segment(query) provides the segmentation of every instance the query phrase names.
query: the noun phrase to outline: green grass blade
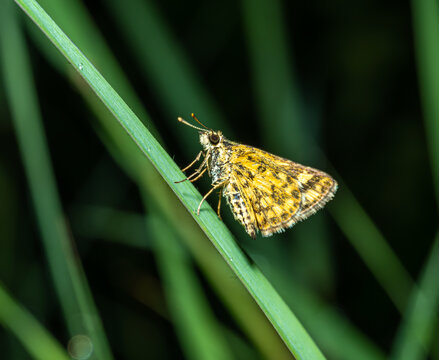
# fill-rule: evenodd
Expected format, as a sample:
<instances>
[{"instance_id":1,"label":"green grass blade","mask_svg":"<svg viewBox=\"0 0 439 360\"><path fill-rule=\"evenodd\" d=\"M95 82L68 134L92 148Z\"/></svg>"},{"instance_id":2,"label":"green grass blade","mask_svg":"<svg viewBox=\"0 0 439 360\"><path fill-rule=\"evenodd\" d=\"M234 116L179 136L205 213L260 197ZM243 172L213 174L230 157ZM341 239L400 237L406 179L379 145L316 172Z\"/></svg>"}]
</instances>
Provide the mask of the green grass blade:
<instances>
[{"instance_id":1,"label":"green grass blade","mask_svg":"<svg viewBox=\"0 0 439 360\"><path fill-rule=\"evenodd\" d=\"M206 238L191 216L183 207L169 188L155 171L126 133L120 131L120 126L114 121L112 116L101 102L94 96L90 96L91 90L83 85L78 88L97 116L106 131L98 131L110 152L123 169L136 181L141 189L150 195L143 201L148 201L147 206L160 212L183 240L212 286L256 348L267 358L290 359L290 353L269 322L244 287L238 282L230 269L210 242Z\"/></svg>"},{"instance_id":2,"label":"green grass blade","mask_svg":"<svg viewBox=\"0 0 439 360\"><path fill-rule=\"evenodd\" d=\"M330 358L344 359L348 360L353 358L364 359L382 359L386 358L383 352L357 329L333 307L329 306L311 292L292 280L282 271L272 264L268 264L275 287L283 290L281 294L303 321L306 326L315 337L322 348ZM108 233L108 226L112 227L113 218L127 218L132 226L130 231L136 233L141 232L135 228L143 226L142 215L126 213L114 209L95 207L86 207L79 212L83 215L77 220L85 225L85 219L97 219L96 224L92 224L91 237L102 238L109 241L116 241L121 244L136 247L142 246L140 242L134 243L128 233L120 232L117 239L113 239L113 235ZM343 349L339 345L339 339L343 339L344 343ZM208 253L201 249L204 257L208 257ZM149 218L147 218L147 228L149 228ZM249 316L253 316L250 312Z\"/></svg>"},{"instance_id":3,"label":"green grass blade","mask_svg":"<svg viewBox=\"0 0 439 360\"><path fill-rule=\"evenodd\" d=\"M8 2L2 2L0 40L1 38L1 52L4 77L16 131L42 237L55 285L71 335L84 334L90 337L93 342L96 357L110 359L112 358L107 341L83 273L80 265L76 259L66 227L57 192L53 173L51 167L35 91L32 81L32 76L23 36L18 25L15 7Z\"/></svg>"},{"instance_id":4,"label":"green grass blade","mask_svg":"<svg viewBox=\"0 0 439 360\"><path fill-rule=\"evenodd\" d=\"M132 141L125 133L120 131L120 127L106 111L102 111L103 106L101 102L83 91L86 99L98 115L106 132L98 130L104 142L118 161L131 175L145 193L143 200L145 208L150 210L146 222L150 233L156 234L156 242L145 243L145 236L141 237L136 245L132 238L133 230L139 223L133 214L128 215L118 211L115 217L131 227L125 234L129 234L129 244L136 246L148 247L155 252L161 275L165 283L165 290L171 310L173 323L176 329L183 349L189 358L217 358L230 357L226 343L223 339L224 335L217 323L212 321L214 316L209 314L210 310L207 305L202 306L203 302L201 296L194 300L195 285L194 273L187 268L187 261L181 260L185 257L178 249L173 251L173 246L180 246L173 240L175 236L171 229L163 229L160 234L157 223L167 226L174 221L173 228L178 229L184 222L183 217L178 215L174 217L161 214L157 209L181 206L180 202L169 192L169 188L164 188L164 183ZM90 219L102 220L111 215L106 208L96 214L96 208L87 222L89 232ZM113 230L112 238L119 233L119 240L124 226L119 227ZM142 216L142 229L145 229L145 220ZM197 234L192 233L189 237L196 238ZM109 121L116 126L109 126ZM105 233L109 230L106 225ZM81 217L88 214L81 213ZM171 259L164 259L167 255ZM202 240L207 241L203 235Z\"/></svg>"},{"instance_id":5,"label":"green grass blade","mask_svg":"<svg viewBox=\"0 0 439 360\"><path fill-rule=\"evenodd\" d=\"M144 219L140 214L134 213L129 213L108 207L100 206L80 206L72 210L72 223L77 232L81 237L85 237L89 239L104 239L107 241L116 243L141 249L151 249L152 245L148 238L144 228Z\"/></svg>"},{"instance_id":6,"label":"green grass blade","mask_svg":"<svg viewBox=\"0 0 439 360\"><path fill-rule=\"evenodd\" d=\"M66 1L60 2L56 0L43 0L39 2L43 8L52 9L55 14L55 21L63 24L63 30L75 43L80 48L82 52L87 54L89 58L94 60L94 66L99 69L100 73L111 81L118 93L125 99L129 99L128 106L141 118L144 123L148 124L150 132L160 141L159 135L155 128L151 124L149 116L145 110L140 99L135 93L123 71L122 72L116 59L112 54L103 37L89 15L84 4L80 1ZM40 37L34 39L39 42L41 49L50 53L53 64L59 69L65 71L67 64L57 51L51 46L47 46L47 39L39 32Z\"/></svg>"},{"instance_id":7,"label":"green grass blade","mask_svg":"<svg viewBox=\"0 0 439 360\"><path fill-rule=\"evenodd\" d=\"M184 351L187 359L234 359L223 339L224 335L214 319L197 279L195 272L191 268L191 262L188 254L178 241L175 234L169 226L168 222L148 211L149 215L145 217L139 214L128 213L107 207L91 206L86 206L75 210L74 222L75 228L79 228L79 232L90 238L97 238L145 250L155 250L158 265L172 317Z\"/></svg>"},{"instance_id":8,"label":"green grass blade","mask_svg":"<svg viewBox=\"0 0 439 360\"><path fill-rule=\"evenodd\" d=\"M413 26L417 64L421 97L423 105L424 118L433 174L433 181L436 192L436 199L438 205L439 203L439 101L439 69L438 65L439 59L439 45L438 41L439 31L439 5L437 1L433 0L412 0Z\"/></svg>"},{"instance_id":9,"label":"green grass blade","mask_svg":"<svg viewBox=\"0 0 439 360\"><path fill-rule=\"evenodd\" d=\"M173 126L169 128L181 139L182 135L181 128L175 125L175 114L185 115L195 111L199 119L208 119L209 127L220 129L231 137L233 132L224 120L220 110L208 92L204 88L195 68L191 64L176 40L173 38L159 12L151 1L129 0L122 2L115 0L110 0L104 3L109 9L121 32L125 34L125 38L133 53L133 58L138 61L141 74L152 85L160 100L165 117ZM199 144L191 137L186 139L185 146L188 152L194 153L199 150Z\"/></svg>"},{"instance_id":10,"label":"green grass blade","mask_svg":"<svg viewBox=\"0 0 439 360\"><path fill-rule=\"evenodd\" d=\"M397 333L394 345L392 359L405 360L409 360L424 359L428 353L431 346L435 328L438 323L437 311L439 307L439 283L438 279L439 269L439 232L436 236L431 252L424 268L419 283L419 288L417 287L413 290L411 300L408 306L401 325Z\"/></svg>"},{"instance_id":11,"label":"green grass blade","mask_svg":"<svg viewBox=\"0 0 439 360\"><path fill-rule=\"evenodd\" d=\"M67 37L35 1L27 0L16 1L30 17L57 47L101 99L142 151L150 160L167 183L191 213L197 206L202 197L190 183L175 184L174 181L184 176L177 166L129 108L103 78L88 60L72 43ZM207 210L204 206L199 216L192 215L234 272L247 288L251 294L297 359L321 359L323 356L297 319L259 270L252 265L244 255L223 223L219 221L216 215L211 209Z\"/></svg>"},{"instance_id":12,"label":"green grass blade","mask_svg":"<svg viewBox=\"0 0 439 360\"><path fill-rule=\"evenodd\" d=\"M176 329L181 341L187 359L233 359L232 354L224 342L222 333L211 313L206 299L191 265L190 259L180 244L172 229L168 227L166 222L157 217L150 215L148 221L149 228L153 235L157 256L157 260L171 314L175 320Z\"/></svg>"},{"instance_id":13,"label":"green grass blade","mask_svg":"<svg viewBox=\"0 0 439 360\"><path fill-rule=\"evenodd\" d=\"M20 341L27 350L35 359L46 360L69 360L70 358L63 348L41 324L25 309L16 302L8 293L0 282L0 322L3 326L11 331Z\"/></svg>"},{"instance_id":14,"label":"green grass blade","mask_svg":"<svg viewBox=\"0 0 439 360\"><path fill-rule=\"evenodd\" d=\"M429 149L433 178L433 182L436 194L436 203L439 204L439 104L437 100L439 96L439 46L438 42L439 30L439 5L437 1L431 0L417 0L412 2L413 27L421 98L423 105L424 118ZM437 323L437 313L439 306L439 283L436 278L439 271L439 232L436 237L431 251L424 267L418 289L413 290L411 300L395 340L393 358L398 359L424 359L431 345L435 327Z\"/></svg>"},{"instance_id":15,"label":"green grass blade","mask_svg":"<svg viewBox=\"0 0 439 360\"><path fill-rule=\"evenodd\" d=\"M339 310L326 304L317 296L296 282L292 285L288 286L291 281L285 273L281 271L274 269L272 274L273 282L277 288L285 290L281 294L289 304L292 304L292 308L300 317L306 327L317 340L319 345L331 359L349 360L353 359L357 360L380 359L384 360L386 357L381 349L351 324L349 320L339 313ZM343 347L340 346L340 339L343 339Z\"/></svg>"},{"instance_id":16,"label":"green grass blade","mask_svg":"<svg viewBox=\"0 0 439 360\"><path fill-rule=\"evenodd\" d=\"M386 241L384 237L346 186L341 185L337 195L337 202L329 207L332 215L343 232L364 261L400 312L404 311L407 302L414 284L410 276Z\"/></svg>"}]
</instances>

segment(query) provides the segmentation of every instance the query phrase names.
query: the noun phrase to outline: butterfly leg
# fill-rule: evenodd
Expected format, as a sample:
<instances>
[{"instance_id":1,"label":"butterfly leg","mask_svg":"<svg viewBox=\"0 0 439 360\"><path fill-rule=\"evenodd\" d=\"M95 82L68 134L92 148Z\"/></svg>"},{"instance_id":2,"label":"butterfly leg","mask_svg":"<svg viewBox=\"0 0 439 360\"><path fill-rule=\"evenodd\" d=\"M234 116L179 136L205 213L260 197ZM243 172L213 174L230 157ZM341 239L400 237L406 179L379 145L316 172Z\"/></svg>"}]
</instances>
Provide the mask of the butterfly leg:
<instances>
[{"instance_id":1,"label":"butterfly leg","mask_svg":"<svg viewBox=\"0 0 439 360\"><path fill-rule=\"evenodd\" d=\"M207 194L205 194L200 203L197 210L197 215L199 215L201 207L202 204L211 193L216 189L224 185L226 181L226 180L215 185L211 188Z\"/></svg>"},{"instance_id":2,"label":"butterfly leg","mask_svg":"<svg viewBox=\"0 0 439 360\"><path fill-rule=\"evenodd\" d=\"M175 182L176 183L180 183L184 181L189 180L192 182L193 182L200 178L208 168L208 157L205 157L205 158L198 169L195 170L195 172L186 178L182 180ZM203 153L201 151L197 157L197 158L201 156L199 155ZM195 179L191 179L195 176L196 176ZM188 166L187 168L184 169L188 169Z\"/></svg>"},{"instance_id":3,"label":"butterfly leg","mask_svg":"<svg viewBox=\"0 0 439 360\"><path fill-rule=\"evenodd\" d=\"M181 170L183 171L183 172L187 170L191 167L198 161L199 161L201 156L203 153L203 151L200 151L194 160L194 161L191 162L188 166Z\"/></svg>"},{"instance_id":4,"label":"butterfly leg","mask_svg":"<svg viewBox=\"0 0 439 360\"><path fill-rule=\"evenodd\" d=\"M201 178L204 173L206 172L207 168L208 167L204 168L200 174L193 179L191 179L189 178L196 174L196 172L189 177L188 180L190 180L190 182L194 182L200 178Z\"/></svg>"},{"instance_id":5,"label":"butterfly leg","mask_svg":"<svg viewBox=\"0 0 439 360\"><path fill-rule=\"evenodd\" d=\"M200 169L198 169L192 174L188 177L182 180L175 182L176 183L180 183L189 180L191 182L193 182L197 180L204 174L207 169L208 168L204 168L200 174ZM190 179L195 176L197 176L193 179Z\"/></svg>"},{"instance_id":6,"label":"butterfly leg","mask_svg":"<svg viewBox=\"0 0 439 360\"><path fill-rule=\"evenodd\" d=\"M222 220L220 212L221 202L221 196L222 194L220 190L219 194L219 198L217 210L217 214L220 220Z\"/></svg>"}]
</instances>

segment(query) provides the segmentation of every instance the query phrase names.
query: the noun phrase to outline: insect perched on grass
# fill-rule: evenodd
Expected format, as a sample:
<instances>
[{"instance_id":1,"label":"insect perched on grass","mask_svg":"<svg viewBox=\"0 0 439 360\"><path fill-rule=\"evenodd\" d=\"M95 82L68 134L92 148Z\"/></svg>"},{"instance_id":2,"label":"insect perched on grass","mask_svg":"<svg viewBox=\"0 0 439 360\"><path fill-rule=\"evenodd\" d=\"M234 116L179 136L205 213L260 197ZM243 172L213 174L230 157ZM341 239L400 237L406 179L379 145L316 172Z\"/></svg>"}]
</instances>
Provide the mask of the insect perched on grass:
<instances>
[{"instance_id":1,"label":"insect perched on grass","mask_svg":"<svg viewBox=\"0 0 439 360\"><path fill-rule=\"evenodd\" d=\"M203 128L192 125L180 117L177 120L199 131L200 142L203 148L192 163L181 171L186 171L204 156L204 160L194 173L180 182L187 180L193 182L200 178L207 170L213 186L200 202L197 211L198 216L202 203L215 189L222 188L222 194L226 199L236 220L242 224L249 235L254 238L259 230L263 236L269 236L274 233L281 232L313 214L332 199L337 189L337 182L329 175L321 171L307 167L256 148L227 140L220 131L214 131L204 126L192 113L193 120L198 122ZM220 218L221 192L217 211Z\"/></svg>"}]
</instances>

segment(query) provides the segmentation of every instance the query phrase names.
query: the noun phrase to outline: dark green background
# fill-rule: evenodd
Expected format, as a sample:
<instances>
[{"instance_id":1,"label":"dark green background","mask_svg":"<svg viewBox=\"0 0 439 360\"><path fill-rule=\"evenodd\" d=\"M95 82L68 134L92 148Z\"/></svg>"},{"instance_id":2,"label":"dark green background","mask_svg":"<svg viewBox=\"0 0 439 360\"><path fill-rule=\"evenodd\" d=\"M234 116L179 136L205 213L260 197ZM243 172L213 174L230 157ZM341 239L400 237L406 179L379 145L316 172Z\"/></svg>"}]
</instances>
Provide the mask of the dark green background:
<instances>
[{"instance_id":1,"label":"dark green background","mask_svg":"<svg viewBox=\"0 0 439 360\"><path fill-rule=\"evenodd\" d=\"M232 140L255 146L331 173L341 183L340 196L349 189L414 280L418 279L431 250L438 224L432 166L435 157L429 151L419 80L410 3L398 1L347 1L279 2L281 24L267 9L265 1L245 2L167 1L146 2L186 60L187 76L198 79L203 94L208 94L222 114L213 123L196 104L188 103L180 108L165 97L185 96L170 70L167 80L158 84L154 74L166 73L173 60L163 57L161 62L145 62L127 37L129 26L137 27L145 52L160 52L162 42L154 33L143 34L142 18L122 19L115 8L103 2L91 1L84 3L160 133L163 145L179 165L186 166L199 150L198 134L175 121L178 115L189 119L192 110L206 126L217 126ZM60 73L47 58L36 38L37 28L20 12L19 17L25 33L52 162L64 211L116 359L177 358L184 356L169 313L154 253L149 246L146 250L126 243L148 241L150 234L141 221L144 211L136 185L114 160L101 140L106 135L76 88L73 72ZM339 204L337 195L331 204L317 215L283 234L252 241L234 221L225 205L222 210L224 220L251 259L262 268L269 279L271 266L304 287L348 320L386 354L391 352L402 316L362 257L354 248L337 220L330 215L335 211L342 220L345 209L347 222L361 233L361 221L354 223L349 209ZM4 88L0 85L0 279L15 297L41 321L63 345L69 338L47 266ZM230 345L238 359L245 355L260 356L196 267L198 276L217 320L239 338L239 345ZM28 355L8 331L0 328L0 348L5 359L26 359ZM269 36L279 30L283 37L280 44L272 44ZM196 185L203 194L209 189L209 180L203 180ZM249 20L251 11L263 21L256 25ZM283 108L284 101L291 101L293 110L289 112ZM321 345L322 351L330 358L338 357ZM439 351L436 332L434 339L436 359ZM216 195L208 201L216 209ZM50 5L41 5L52 15ZM310 332L319 346L319 336ZM372 256L381 257L371 249Z\"/></svg>"}]
</instances>

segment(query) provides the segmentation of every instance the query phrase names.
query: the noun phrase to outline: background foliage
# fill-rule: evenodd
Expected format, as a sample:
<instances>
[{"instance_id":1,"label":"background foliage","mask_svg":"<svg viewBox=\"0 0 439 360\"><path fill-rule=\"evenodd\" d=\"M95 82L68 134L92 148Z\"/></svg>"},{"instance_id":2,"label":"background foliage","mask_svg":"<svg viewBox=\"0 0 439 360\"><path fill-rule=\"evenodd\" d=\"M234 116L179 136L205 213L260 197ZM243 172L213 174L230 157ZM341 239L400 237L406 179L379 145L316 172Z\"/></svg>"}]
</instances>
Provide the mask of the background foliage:
<instances>
[{"instance_id":1,"label":"background foliage","mask_svg":"<svg viewBox=\"0 0 439 360\"><path fill-rule=\"evenodd\" d=\"M438 64L439 8L435 1L393 2L286 2L265 0L233 2L124 1L89 2L44 0L39 2L117 91L180 166L188 164L200 149L196 132L177 123L176 118L195 112L207 126L222 130L230 138L329 171L342 184L339 192L327 209L286 233L267 239L250 240L224 205L222 216L248 258L267 277L327 357L340 359L383 358L408 359L439 358L437 323L439 252L437 229L437 202L439 191L439 84ZM0 315L0 348L7 359L38 358L39 351L61 359L63 346L80 358L87 358L88 339L73 336L86 333L93 339L93 358L290 358L289 352L229 268L148 164L129 138L107 120L112 117L73 68L17 6L2 5L2 79L0 89ZM196 183L202 194L209 190L209 178ZM164 194L158 204L150 192ZM174 213L174 221L166 219L167 208ZM216 207L216 196L209 200Z\"/></svg>"}]
</instances>

